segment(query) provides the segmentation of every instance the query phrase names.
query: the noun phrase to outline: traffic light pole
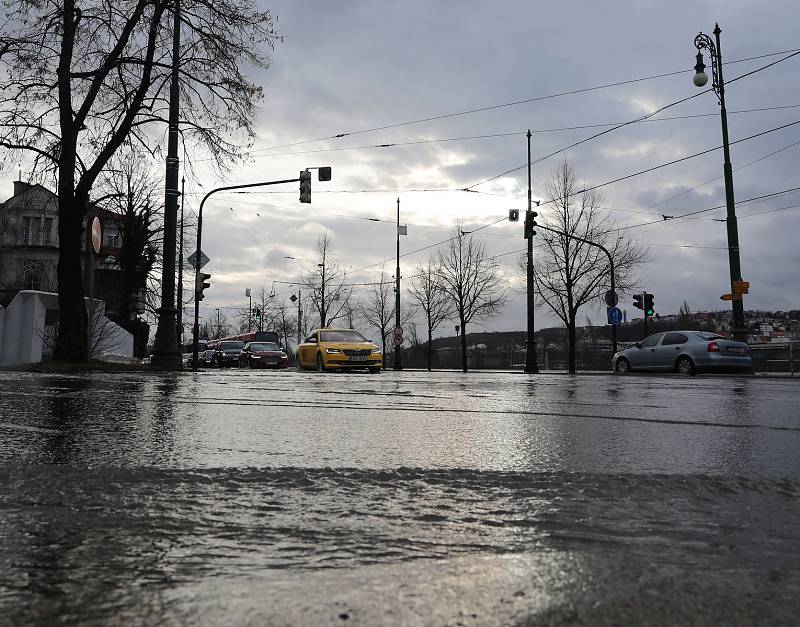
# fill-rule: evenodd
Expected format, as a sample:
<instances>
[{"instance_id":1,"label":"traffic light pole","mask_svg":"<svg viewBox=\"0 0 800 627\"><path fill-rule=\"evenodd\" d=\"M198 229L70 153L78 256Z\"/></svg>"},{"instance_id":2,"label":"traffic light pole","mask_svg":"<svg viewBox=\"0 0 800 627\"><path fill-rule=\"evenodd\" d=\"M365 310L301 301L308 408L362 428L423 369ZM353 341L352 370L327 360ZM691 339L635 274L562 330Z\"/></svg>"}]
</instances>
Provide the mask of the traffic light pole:
<instances>
[{"instance_id":1,"label":"traffic light pole","mask_svg":"<svg viewBox=\"0 0 800 627\"><path fill-rule=\"evenodd\" d=\"M527 234L526 284L527 288L527 329L526 358L524 372L529 373L539 373L539 368L537 362L535 339L534 318L535 314L534 285L533 250L533 232ZM528 175L528 192L526 216L526 225L530 224L533 219L532 210L531 165L531 132L529 128L527 133Z\"/></svg>"},{"instance_id":2,"label":"traffic light pole","mask_svg":"<svg viewBox=\"0 0 800 627\"><path fill-rule=\"evenodd\" d=\"M299 182L299 178L288 179L264 182L221 187L213 189L204 196L200 204L198 215L196 246L195 275L201 270L201 254L203 206L207 200L212 194L223 191L251 188L295 182ZM192 368L194 371L198 371L199 335L199 300L195 292L193 331Z\"/></svg>"},{"instance_id":3,"label":"traffic light pole","mask_svg":"<svg viewBox=\"0 0 800 627\"><path fill-rule=\"evenodd\" d=\"M646 303L646 292L642 292L642 299L644 318L644 338L648 337L648 311Z\"/></svg>"}]
</instances>

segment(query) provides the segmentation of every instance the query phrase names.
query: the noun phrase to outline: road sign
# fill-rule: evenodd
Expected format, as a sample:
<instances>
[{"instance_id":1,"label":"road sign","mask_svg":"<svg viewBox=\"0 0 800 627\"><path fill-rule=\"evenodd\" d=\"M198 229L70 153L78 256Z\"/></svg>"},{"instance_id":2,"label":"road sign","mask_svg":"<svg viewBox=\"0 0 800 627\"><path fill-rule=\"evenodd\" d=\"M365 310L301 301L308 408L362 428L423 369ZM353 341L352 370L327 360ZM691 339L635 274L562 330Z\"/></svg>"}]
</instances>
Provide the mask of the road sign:
<instances>
[{"instance_id":1,"label":"road sign","mask_svg":"<svg viewBox=\"0 0 800 627\"><path fill-rule=\"evenodd\" d=\"M401 327L396 327L393 332L395 339L400 338L401 341L403 337L403 328Z\"/></svg>"},{"instance_id":2,"label":"road sign","mask_svg":"<svg viewBox=\"0 0 800 627\"><path fill-rule=\"evenodd\" d=\"M199 265L195 266L198 256L198 252L195 252L190 255L187 260L192 268L202 268L209 263L210 259L200 250L199 255L200 262Z\"/></svg>"},{"instance_id":3,"label":"road sign","mask_svg":"<svg viewBox=\"0 0 800 627\"><path fill-rule=\"evenodd\" d=\"M732 284L732 293L735 295L741 295L749 293L749 282L741 280L739 281L734 281Z\"/></svg>"},{"instance_id":4,"label":"road sign","mask_svg":"<svg viewBox=\"0 0 800 627\"><path fill-rule=\"evenodd\" d=\"M607 311L608 322L613 325L617 325L622 321L623 317L622 311L618 307L610 306Z\"/></svg>"},{"instance_id":5,"label":"road sign","mask_svg":"<svg viewBox=\"0 0 800 627\"><path fill-rule=\"evenodd\" d=\"M293 294L290 297L290 301L293 303L297 301L297 296Z\"/></svg>"},{"instance_id":6,"label":"road sign","mask_svg":"<svg viewBox=\"0 0 800 627\"><path fill-rule=\"evenodd\" d=\"M724 301L741 300L742 300L742 295L740 294L733 294L727 293L729 294L724 294L720 296L720 299Z\"/></svg>"},{"instance_id":7,"label":"road sign","mask_svg":"<svg viewBox=\"0 0 800 627\"><path fill-rule=\"evenodd\" d=\"M618 296L616 292L609 289L605 294L604 299L608 307L613 307L617 305L618 301Z\"/></svg>"},{"instance_id":8,"label":"road sign","mask_svg":"<svg viewBox=\"0 0 800 627\"><path fill-rule=\"evenodd\" d=\"M394 344L398 347L402 345L404 340L402 336L395 335L394 338Z\"/></svg>"},{"instance_id":9,"label":"road sign","mask_svg":"<svg viewBox=\"0 0 800 627\"><path fill-rule=\"evenodd\" d=\"M99 217L95 216L92 222L91 228L91 232L92 246L95 253L99 254L102 243L102 230L100 221Z\"/></svg>"}]
</instances>

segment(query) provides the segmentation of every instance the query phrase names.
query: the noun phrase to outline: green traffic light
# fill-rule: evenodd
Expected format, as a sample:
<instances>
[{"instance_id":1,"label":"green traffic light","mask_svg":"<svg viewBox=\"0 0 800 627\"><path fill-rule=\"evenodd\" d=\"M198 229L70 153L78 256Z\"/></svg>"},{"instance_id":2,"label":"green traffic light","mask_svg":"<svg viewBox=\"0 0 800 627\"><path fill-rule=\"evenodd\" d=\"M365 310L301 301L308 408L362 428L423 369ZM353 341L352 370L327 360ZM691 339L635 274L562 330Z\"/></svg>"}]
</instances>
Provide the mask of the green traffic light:
<instances>
[{"instance_id":1,"label":"green traffic light","mask_svg":"<svg viewBox=\"0 0 800 627\"><path fill-rule=\"evenodd\" d=\"M652 316L654 313L654 309L651 308L646 311L646 312L648 316Z\"/></svg>"}]
</instances>

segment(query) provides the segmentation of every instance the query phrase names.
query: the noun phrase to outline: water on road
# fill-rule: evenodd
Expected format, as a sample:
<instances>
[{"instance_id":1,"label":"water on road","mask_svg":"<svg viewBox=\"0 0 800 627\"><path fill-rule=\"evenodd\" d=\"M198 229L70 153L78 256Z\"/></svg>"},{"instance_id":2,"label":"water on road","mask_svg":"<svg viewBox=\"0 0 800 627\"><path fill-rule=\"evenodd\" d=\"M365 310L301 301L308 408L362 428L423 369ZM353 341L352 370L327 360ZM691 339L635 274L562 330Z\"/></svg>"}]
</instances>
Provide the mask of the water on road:
<instances>
[{"instance_id":1,"label":"water on road","mask_svg":"<svg viewBox=\"0 0 800 627\"><path fill-rule=\"evenodd\" d=\"M767 379L527 375L502 373L435 373L332 374L233 371L175 375L125 374L76 376L0 373L0 607L11 622L253 624L560 624L621 622L683 622L680 617L709 616L711 621L792 623L800 611L800 423L796 382Z\"/></svg>"}]
</instances>

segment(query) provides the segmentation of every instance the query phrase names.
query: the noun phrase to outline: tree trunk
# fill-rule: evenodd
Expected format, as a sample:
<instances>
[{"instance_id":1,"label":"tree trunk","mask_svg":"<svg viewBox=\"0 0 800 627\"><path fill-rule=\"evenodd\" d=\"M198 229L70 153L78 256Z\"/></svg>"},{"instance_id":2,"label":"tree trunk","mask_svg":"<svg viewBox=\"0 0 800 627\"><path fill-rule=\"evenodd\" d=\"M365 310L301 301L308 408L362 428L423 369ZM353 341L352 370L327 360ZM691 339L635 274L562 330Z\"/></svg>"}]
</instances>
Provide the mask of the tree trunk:
<instances>
[{"instance_id":1,"label":"tree trunk","mask_svg":"<svg viewBox=\"0 0 800 627\"><path fill-rule=\"evenodd\" d=\"M462 318L461 323L461 334L462 356L462 369L465 373L468 371L467 358L466 335L465 324Z\"/></svg>"},{"instance_id":2,"label":"tree trunk","mask_svg":"<svg viewBox=\"0 0 800 627\"><path fill-rule=\"evenodd\" d=\"M81 262L81 252L85 244L81 236L87 200L85 195L75 195L72 178L61 171L59 180L58 213L59 257L57 267L59 307L59 322L57 338L53 356L56 360L72 362L83 362L87 360L87 334L88 318L84 298Z\"/></svg>"},{"instance_id":3,"label":"tree trunk","mask_svg":"<svg viewBox=\"0 0 800 627\"><path fill-rule=\"evenodd\" d=\"M428 336L427 359L427 368L429 372L432 371L432 330L429 321L428 330Z\"/></svg>"},{"instance_id":4,"label":"tree trunk","mask_svg":"<svg viewBox=\"0 0 800 627\"><path fill-rule=\"evenodd\" d=\"M576 322L574 313L570 313L568 327L568 369L569 373L576 373Z\"/></svg>"},{"instance_id":5,"label":"tree trunk","mask_svg":"<svg viewBox=\"0 0 800 627\"><path fill-rule=\"evenodd\" d=\"M382 357L383 355L382 363L382 367L384 370L387 368L386 357L386 335L382 328L381 332L382 344Z\"/></svg>"}]
</instances>

